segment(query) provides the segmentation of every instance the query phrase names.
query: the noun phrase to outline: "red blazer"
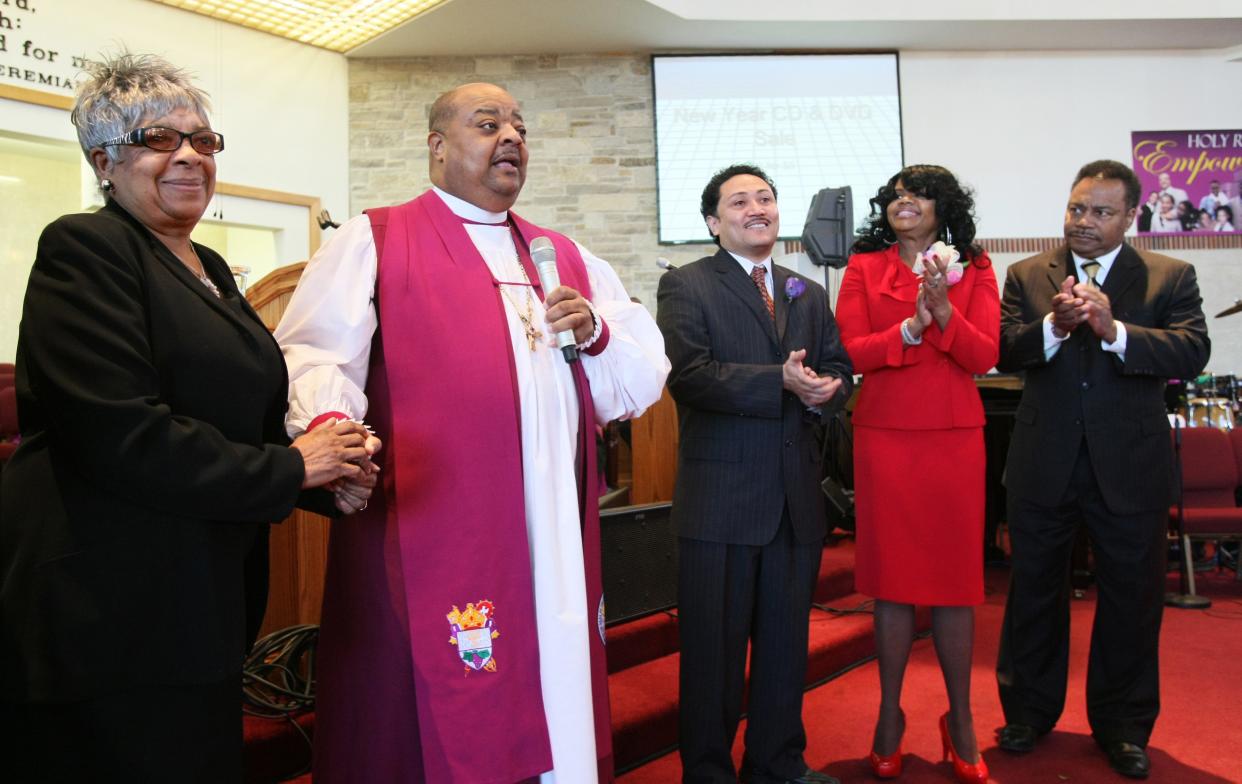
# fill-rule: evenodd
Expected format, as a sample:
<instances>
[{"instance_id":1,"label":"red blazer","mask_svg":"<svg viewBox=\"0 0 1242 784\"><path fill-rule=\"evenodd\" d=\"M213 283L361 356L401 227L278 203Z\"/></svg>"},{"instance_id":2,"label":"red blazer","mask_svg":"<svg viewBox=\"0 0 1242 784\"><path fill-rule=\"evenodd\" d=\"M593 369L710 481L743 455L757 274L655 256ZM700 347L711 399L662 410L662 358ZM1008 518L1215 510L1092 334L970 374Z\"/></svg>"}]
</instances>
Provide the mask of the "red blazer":
<instances>
[{"instance_id":1,"label":"red blazer","mask_svg":"<svg viewBox=\"0 0 1242 784\"><path fill-rule=\"evenodd\" d=\"M881 252L855 254L850 258L837 301L836 315L843 341L856 371L865 375L853 419L856 425L916 430L976 427L984 425L983 406L972 376L988 372L999 359L999 290L991 262L985 252L966 266L963 278L948 290L954 310L944 331L934 322L924 331L922 344L904 347L899 325L913 314L920 280L900 259L896 244Z\"/></svg>"}]
</instances>

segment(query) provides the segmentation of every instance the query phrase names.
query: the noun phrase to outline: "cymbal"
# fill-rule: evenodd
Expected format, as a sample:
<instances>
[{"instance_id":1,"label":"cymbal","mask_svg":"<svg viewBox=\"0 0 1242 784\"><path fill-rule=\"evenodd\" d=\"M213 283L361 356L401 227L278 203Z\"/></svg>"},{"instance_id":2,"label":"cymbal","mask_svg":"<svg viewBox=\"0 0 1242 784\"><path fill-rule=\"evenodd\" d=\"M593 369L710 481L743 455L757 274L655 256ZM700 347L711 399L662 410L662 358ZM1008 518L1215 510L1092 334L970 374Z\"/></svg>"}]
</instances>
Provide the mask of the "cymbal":
<instances>
[{"instance_id":1,"label":"cymbal","mask_svg":"<svg viewBox=\"0 0 1242 784\"><path fill-rule=\"evenodd\" d=\"M1220 318L1242 312L1242 299L1237 299L1232 306L1229 307L1214 316L1216 318Z\"/></svg>"}]
</instances>

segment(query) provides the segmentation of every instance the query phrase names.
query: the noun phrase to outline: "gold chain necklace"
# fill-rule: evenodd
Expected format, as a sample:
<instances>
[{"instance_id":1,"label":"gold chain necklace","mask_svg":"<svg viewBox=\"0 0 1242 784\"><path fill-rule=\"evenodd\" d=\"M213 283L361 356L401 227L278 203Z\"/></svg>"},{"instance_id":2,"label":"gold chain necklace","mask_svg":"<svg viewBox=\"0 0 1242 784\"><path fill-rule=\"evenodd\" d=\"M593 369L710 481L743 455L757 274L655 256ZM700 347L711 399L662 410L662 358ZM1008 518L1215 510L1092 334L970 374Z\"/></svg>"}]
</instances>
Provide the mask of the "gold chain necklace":
<instances>
[{"instance_id":1,"label":"gold chain necklace","mask_svg":"<svg viewBox=\"0 0 1242 784\"><path fill-rule=\"evenodd\" d=\"M513 255L525 284L526 297L524 314L512 296L506 291L505 286L518 284L499 283L500 293L509 301L522 325L530 351L536 351L537 341L543 337L543 333L535 327L533 309L533 286L517 252L515 247Z\"/></svg>"}]
</instances>

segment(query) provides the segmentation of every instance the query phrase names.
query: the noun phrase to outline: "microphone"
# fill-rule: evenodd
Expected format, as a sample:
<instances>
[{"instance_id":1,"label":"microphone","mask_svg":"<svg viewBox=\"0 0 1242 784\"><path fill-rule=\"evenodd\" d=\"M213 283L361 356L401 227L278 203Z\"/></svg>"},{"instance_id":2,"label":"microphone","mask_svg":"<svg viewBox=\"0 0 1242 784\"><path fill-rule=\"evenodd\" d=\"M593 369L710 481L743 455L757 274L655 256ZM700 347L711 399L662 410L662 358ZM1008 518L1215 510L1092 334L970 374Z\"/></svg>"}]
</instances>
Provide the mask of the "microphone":
<instances>
[{"instance_id":1,"label":"microphone","mask_svg":"<svg viewBox=\"0 0 1242 784\"><path fill-rule=\"evenodd\" d=\"M532 239L529 248L545 298L554 289L560 286L559 276L556 264L556 251L551 241L544 235ZM556 344L561 350L566 362L572 363L579 359L572 330L563 330L555 334Z\"/></svg>"},{"instance_id":2,"label":"microphone","mask_svg":"<svg viewBox=\"0 0 1242 784\"><path fill-rule=\"evenodd\" d=\"M667 271L677 269L676 265L672 264L669 260L663 257L657 257L656 263L658 267Z\"/></svg>"}]
</instances>

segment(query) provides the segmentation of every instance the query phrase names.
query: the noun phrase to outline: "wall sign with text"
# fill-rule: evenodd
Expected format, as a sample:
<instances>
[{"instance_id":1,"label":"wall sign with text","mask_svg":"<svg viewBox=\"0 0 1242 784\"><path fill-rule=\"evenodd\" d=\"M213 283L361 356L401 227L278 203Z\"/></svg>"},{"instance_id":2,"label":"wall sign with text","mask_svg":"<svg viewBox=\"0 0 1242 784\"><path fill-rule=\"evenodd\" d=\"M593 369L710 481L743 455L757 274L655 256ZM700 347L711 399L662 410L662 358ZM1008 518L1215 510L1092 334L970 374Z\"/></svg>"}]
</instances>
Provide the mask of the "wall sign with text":
<instances>
[{"instance_id":1,"label":"wall sign with text","mask_svg":"<svg viewBox=\"0 0 1242 784\"><path fill-rule=\"evenodd\" d=\"M1201 131L1154 131L1132 132L1133 167L1144 187L1136 222L1139 233L1242 233L1242 130L1205 130Z\"/></svg>"},{"instance_id":2,"label":"wall sign with text","mask_svg":"<svg viewBox=\"0 0 1242 784\"><path fill-rule=\"evenodd\" d=\"M0 82L63 96L72 96L76 81L87 61L77 45L70 41L55 17L61 9L56 7L55 0L0 0Z\"/></svg>"}]
</instances>

